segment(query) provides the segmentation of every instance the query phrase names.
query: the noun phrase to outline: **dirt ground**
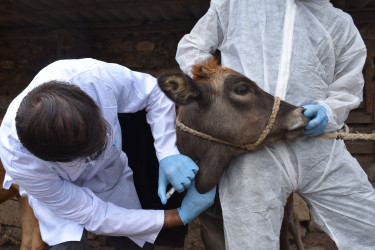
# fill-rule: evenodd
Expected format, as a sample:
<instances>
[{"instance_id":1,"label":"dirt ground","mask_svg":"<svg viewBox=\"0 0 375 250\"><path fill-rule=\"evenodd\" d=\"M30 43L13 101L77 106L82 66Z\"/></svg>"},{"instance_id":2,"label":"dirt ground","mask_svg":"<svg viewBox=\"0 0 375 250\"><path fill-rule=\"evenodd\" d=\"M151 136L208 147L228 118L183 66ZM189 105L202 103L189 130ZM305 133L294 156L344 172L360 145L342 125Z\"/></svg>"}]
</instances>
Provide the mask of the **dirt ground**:
<instances>
[{"instance_id":1,"label":"dirt ground","mask_svg":"<svg viewBox=\"0 0 375 250\"><path fill-rule=\"evenodd\" d=\"M155 250L205 250L200 235L199 220L196 219L191 222L188 227L183 227L167 230L163 230L159 236L155 244ZM315 234L311 234L303 239L304 245L306 250L337 250L337 248L331 239L323 233L316 233ZM112 250L112 248L107 241L105 236L98 236L89 233L88 237L89 239L90 250ZM20 247L20 242L14 239L9 239L8 244L0 245L0 250L18 250ZM292 250L296 250L296 249L291 240L292 246ZM2 238L4 238L3 234Z\"/></svg>"}]
</instances>

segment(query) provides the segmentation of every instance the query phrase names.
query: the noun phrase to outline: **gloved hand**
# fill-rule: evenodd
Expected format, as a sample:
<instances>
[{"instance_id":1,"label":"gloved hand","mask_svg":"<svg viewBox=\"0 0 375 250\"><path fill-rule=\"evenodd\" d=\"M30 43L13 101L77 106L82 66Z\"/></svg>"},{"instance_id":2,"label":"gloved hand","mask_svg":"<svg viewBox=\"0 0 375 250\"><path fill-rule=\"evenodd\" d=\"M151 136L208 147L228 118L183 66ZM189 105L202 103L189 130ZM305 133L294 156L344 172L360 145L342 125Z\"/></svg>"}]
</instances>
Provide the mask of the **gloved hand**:
<instances>
[{"instance_id":1,"label":"gloved hand","mask_svg":"<svg viewBox=\"0 0 375 250\"><path fill-rule=\"evenodd\" d=\"M159 171L158 194L161 200L162 204L167 204L166 193L166 189L169 182L178 192L182 192L190 186L191 182L194 178L199 169L197 165L188 157L184 155L180 154L176 154L163 158L159 163Z\"/></svg>"},{"instance_id":2,"label":"gloved hand","mask_svg":"<svg viewBox=\"0 0 375 250\"><path fill-rule=\"evenodd\" d=\"M211 190L208 192L204 194L199 193L196 189L195 186L195 181L192 181L192 182L188 190L186 195L183 200L180 208L177 209L180 216L181 220L184 224L185 225L195 218L196 217L202 212L209 208L214 202L216 191L216 186Z\"/></svg>"},{"instance_id":3,"label":"gloved hand","mask_svg":"<svg viewBox=\"0 0 375 250\"><path fill-rule=\"evenodd\" d=\"M328 119L326 108L320 105L304 105L303 107L306 109L303 114L308 118L312 118L309 123L305 126L304 133L305 134L311 136L317 136L323 133L325 129Z\"/></svg>"}]
</instances>

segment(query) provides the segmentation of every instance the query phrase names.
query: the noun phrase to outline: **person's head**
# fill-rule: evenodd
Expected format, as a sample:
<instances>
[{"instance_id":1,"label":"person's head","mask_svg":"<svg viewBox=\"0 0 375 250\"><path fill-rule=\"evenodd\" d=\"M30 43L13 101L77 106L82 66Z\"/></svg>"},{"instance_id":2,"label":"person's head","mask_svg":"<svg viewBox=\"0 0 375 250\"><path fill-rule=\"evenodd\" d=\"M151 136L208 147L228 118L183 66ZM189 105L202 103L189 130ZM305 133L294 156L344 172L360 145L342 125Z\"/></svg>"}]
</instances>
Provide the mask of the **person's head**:
<instances>
[{"instance_id":1,"label":"person's head","mask_svg":"<svg viewBox=\"0 0 375 250\"><path fill-rule=\"evenodd\" d=\"M17 133L20 141L24 147L37 157L46 161L53 161L66 162L81 158L85 158L89 160L94 160L98 158L105 149L110 131L107 123L102 117L100 110L95 101L77 86L62 82L54 81L50 81L39 86L30 91L23 99L18 109L15 120Z\"/></svg>"}]
</instances>

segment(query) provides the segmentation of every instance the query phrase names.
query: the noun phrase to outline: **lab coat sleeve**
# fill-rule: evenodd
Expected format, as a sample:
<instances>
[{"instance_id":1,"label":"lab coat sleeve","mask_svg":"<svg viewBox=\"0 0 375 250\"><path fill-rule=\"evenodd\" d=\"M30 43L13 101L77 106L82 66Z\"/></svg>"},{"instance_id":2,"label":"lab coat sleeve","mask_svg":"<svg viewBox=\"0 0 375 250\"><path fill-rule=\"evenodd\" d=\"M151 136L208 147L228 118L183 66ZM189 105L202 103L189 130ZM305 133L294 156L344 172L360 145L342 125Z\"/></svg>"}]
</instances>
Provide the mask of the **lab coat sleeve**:
<instances>
[{"instance_id":1,"label":"lab coat sleeve","mask_svg":"<svg viewBox=\"0 0 375 250\"><path fill-rule=\"evenodd\" d=\"M176 114L175 105L160 89L157 84L157 79L150 75L138 72L127 70L125 73L125 79L121 82L125 83L121 88L118 98L118 113L134 112L145 109L147 113L146 117L147 121L150 126L154 140L154 146L156 151L156 155L159 161L165 157L176 154L179 154L176 144L176 137L175 124Z\"/></svg>"},{"instance_id":2,"label":"lab coat sleeve","mask_svg":"<svg viewBox=\"0 0 375 250\"><path fill-rule=\"evenodd\" d=\"M327 122L326 132L332 132L343 127L344 123L348 116L350 111L358 107L363 98L363 92L364 80L362 71L366 58L366 47L360 35L351 18L348 14L343 13L343 19L337 19L337 21L341 20L341 27L335 30L332 37L335 48L336 60L334 80L328 87L325 100L321 100L317 103L326 107L329 121Z\"/></svg>"},{"instance_id":3,"label":"lab coat sleeve","mask_svg":"<svg viewBox=\"0 0 375 250\"><path fill-rule=\"evenodd\" d=\"M213 57L213 53L216 51L220 44L223 39L223 33L220 24L219 18L216 9L215 4L211 1L211 6L205 15L198 21L189 34L186 34L180 41L178 45L176 55L176 59L182 71L188 75L192 76L191 72L191 68L194 64L202 62L207 61Z\"/></svg>"},{"instance_id":4,"label":"lab coat sleeve","mask_svg":"<svg viewBox=\"0 0 375 250\"><path fill-rule=\"evenodd\" d=\"M20 152L18 152L13 155L10 166L8 161L3 164L7 166L7 172L15 183L19 183L21 188L33 197L41 202L55 215L65 219L74 221L82 225L89 231L98 234L120 236L127 236L150 242L154 241L161 229L164 222L164 214L162 210L152 210L128 209L117 206L109 202L105 202L96 196L89 188L79 187L68 181L60 178L56 171L51 167L50 163L44 162L30 155Z\"/></svg>"}]
</instances>

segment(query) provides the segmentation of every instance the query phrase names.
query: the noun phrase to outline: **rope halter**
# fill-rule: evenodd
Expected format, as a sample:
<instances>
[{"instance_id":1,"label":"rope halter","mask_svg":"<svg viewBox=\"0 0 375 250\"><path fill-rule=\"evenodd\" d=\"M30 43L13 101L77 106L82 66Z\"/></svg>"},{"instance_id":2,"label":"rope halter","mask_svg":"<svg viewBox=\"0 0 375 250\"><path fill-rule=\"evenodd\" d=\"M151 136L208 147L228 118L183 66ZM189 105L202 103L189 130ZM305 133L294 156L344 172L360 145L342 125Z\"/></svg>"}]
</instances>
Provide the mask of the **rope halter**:
<instances>
[{"instance_id":1,"label":"rope halter","mask_svg":"<svg viewBox=\"0 0 375 250\"><path fill-rule=\"evenodd\" d=\"M276 96L274 98L274 102L271 115L269 119L268 123L260 135L257 141L254 143L244 145L240 145L234 144L230 142L216 138L201 132L195 130L187 126L182 123L177 119L176 124L181 130L196 136L212 141L223 144L250 151L255 150L266 138L270 132L273 126L277 116L279 110L280 104L280 98Z\"/></svg>"}]
</instances>

